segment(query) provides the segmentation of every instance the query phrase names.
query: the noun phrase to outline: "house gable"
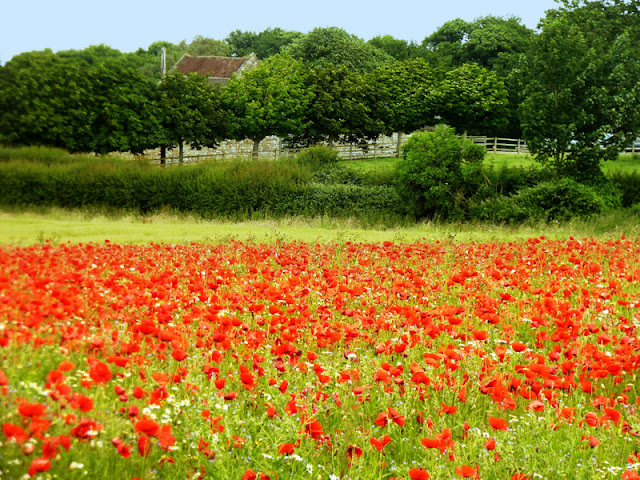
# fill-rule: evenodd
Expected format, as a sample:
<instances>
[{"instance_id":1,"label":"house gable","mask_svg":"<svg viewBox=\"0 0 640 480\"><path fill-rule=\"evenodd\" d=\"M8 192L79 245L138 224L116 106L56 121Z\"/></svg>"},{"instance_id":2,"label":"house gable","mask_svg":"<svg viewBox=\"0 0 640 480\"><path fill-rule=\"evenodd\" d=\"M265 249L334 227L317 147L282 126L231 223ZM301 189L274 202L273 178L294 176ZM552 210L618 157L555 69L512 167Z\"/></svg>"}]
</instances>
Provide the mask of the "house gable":
<instances>
[{"instance_id":1,"label":"house gable","mask_svg":"<svg viewBox=\"0 0 640 480\"><path fill-rule=\"evenodd\" d=\"M235 72L240 76L244 71L248 71L258 65L258 59L253 53L248 57L223 57L211 56L209 57L184 55L171 70L176 71L185 75L189 73L197 73L202 76L209 78L212 82L226 84Z\"/></svg>"}]
</instances>

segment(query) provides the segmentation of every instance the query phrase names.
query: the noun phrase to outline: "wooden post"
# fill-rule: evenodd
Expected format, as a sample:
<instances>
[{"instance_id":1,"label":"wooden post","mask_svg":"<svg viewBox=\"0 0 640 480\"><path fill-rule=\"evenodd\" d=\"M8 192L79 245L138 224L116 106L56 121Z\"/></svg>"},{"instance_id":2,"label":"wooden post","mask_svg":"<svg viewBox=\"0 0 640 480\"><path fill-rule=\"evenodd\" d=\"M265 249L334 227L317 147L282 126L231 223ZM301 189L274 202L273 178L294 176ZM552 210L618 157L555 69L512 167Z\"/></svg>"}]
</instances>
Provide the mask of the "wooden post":
<instances>
[{"instance_id":1,"label":"wooden post","mask_svg":"<svg viewBox=\"0 0 640 480\"><path fill-rule=\"evenodd\" d=\"M374 154L373 158L377 158L377 141L378 140L374 141Z\"/></svg>"},{"instance_id":2,"label":"wooden post","mask_svg":"<svg viewBox=\"0 0 640 480\"><path fill-rule=\"evenodd\" d=\"M350 143L349 146L349 159L352 160L353 160L353 143Z\"/></svg>"},{"instance_id":3,"label":"wooden post","mask_svg":"<svg viewBox=\"0 0 640 480\"><path fill-rule=\"evenodd\" d=\"M497 153L497 137L494 137L494 141L493 150L494 153Z\"/></svg>"},{"instance_id":4,"label":"wooden post","mask_svg":"<svg viewBox=\"0 0 640 480\"><path fill-rule=\"evenodd\" d=\"M520 154L521 152L521 141L518 137L517 144L517 153Z\"/></svg>"}]
</instances>

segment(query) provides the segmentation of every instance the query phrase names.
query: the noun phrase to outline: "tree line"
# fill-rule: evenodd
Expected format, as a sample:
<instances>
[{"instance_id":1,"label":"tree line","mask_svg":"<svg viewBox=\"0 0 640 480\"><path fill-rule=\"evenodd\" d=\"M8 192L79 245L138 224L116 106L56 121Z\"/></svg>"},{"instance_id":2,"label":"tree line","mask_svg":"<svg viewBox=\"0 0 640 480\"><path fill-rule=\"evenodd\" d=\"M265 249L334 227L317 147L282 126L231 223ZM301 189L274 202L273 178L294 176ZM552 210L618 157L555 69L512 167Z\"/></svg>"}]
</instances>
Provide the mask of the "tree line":
<instances>
[{"instance_id":1,"label":"tree line","mask_svg":"<svg viewBox=\"0 0 640 480\"><path fill-rule=\"evenodd\" d=\"M104 45L55 53L50 50L20 53L0 68L0 142L9 145L44 145L61 147L73 152L141 151L153 147L213 146L223 138L252 139L256 146L266 135L277 135L296 145L341 141L353 142L393 132L408 133L424 126L444 122L457 130L496 136L525 137L532 150L559 172L594 172L600 160L610 158L639 133L640 117L640 0L563 1L542 19L538 32L525 27L517 17L483 17L470 22L459 19L448 21L418 44L385 35L366 41L335 27L315 29L306 34L274 28L259 33L235 30L222 41L198 36L189 43L157 42L134 53L123 53ZM262 60L257 68L231 80L225 87L212 86L202 77L171 74L160 81L159 53L164 48L171 66L184 54L242 56L253 52Z\"/></svg>"}]
</instances>

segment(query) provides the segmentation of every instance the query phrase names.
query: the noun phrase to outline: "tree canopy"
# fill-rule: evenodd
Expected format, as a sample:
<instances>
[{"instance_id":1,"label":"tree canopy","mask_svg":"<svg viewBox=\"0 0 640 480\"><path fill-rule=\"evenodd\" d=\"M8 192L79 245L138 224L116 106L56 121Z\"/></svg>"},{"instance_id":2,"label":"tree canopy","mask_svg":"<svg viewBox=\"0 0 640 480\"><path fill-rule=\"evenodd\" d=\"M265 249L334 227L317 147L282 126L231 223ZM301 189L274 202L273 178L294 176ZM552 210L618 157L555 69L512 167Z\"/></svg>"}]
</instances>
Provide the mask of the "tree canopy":
<instances>
[{"instance_id":1,"label":"tree canopy","mask_svg":"<svg viewBox=\"0 0 640 480\"><path fill-rule=\"evenodd\" d=\"M289 31L278 28L268 28L261 32L257 33L246 31L236 30L230 33L226 39L233 56L244 57L253 53L260 59L264 59L282 52L284 48L294 42L302 36L302 33L295 31Z\"/></svg>"},{"instance_id":2,"label":"tree canopy","mask_svg":"<svg viewBox=\"0 0 640 480\"><path fill-rule=\"evenodd\" d=\"M221 104L221 93L219 87L211 84L206 78L195 74L183 75L179 73L169 73L158 86L162 116L163 137L158 144L165 147L179 146L180 162L183 158L183 144L187 143L196 148L215 146L221 140L228 136L228 120Z\"/></svg>"},{"instance_id":3,"label":"tree canopy","mask_svg":"<svg viewBox=\"0 0 640 480\"><path fill-rule=\"evenodd\" d=\"M332 64L336 66L345 66L350 69L363 73L377 67L395 61L392 56L359 38L337 27L329 27L327 28L317 28L306 34L284 49L284 52L310 66L324 68Z\"/></svg>"},{"instance_id":4,"label":"tree canopy","mask_svg":"<svg viewBox=\"0 0 640 480\"><path fill-rule=\"evenodd\" d=\"M154 95L154 85L140 73L117 61L90 64L85 61L70 61L68 57L60 57L49 51L29 52L16 56L0 70L0 142L11 145L40 145L64 148L71 152L95 152L126 151L139 152L154 145L159 130Z\"/></svg>"},{"instance_id":5,"label":"tree canopy","mask_svg":"<svg viewBox=\"0 0 640 480\"><path fill-rule=\"evenodd\" d=\"M531 53L525 57L519 73L524 97L520 109L524 135L531 150L541 162L555 169L558 174L569 174L584 180L600 178L600 161L616 159L620 151L640 133L640 32L637 27L640 23L639 1L565 1L561 8L549 11L542 24L542 31L534 45Z\"/></svg>"},{"instance_id":6,"label":"tree canopy","mask_svg":"<svg viewBox=\"0 0 640 480\"><path fill-rule=\"evenodd\" d=\"M251 139L254 143L254 153L256 157L260 141L269 135L277 135L281 137L296 136L302 133L306 125L306 110L313 94L305 89L302 63L288 56L278 54L260 63L255 69L246 72L241 76L235 76L229 81L224 90L227 111L233 112L233 121L232 136L239 139Z\"/></svg>"}]
</instances>

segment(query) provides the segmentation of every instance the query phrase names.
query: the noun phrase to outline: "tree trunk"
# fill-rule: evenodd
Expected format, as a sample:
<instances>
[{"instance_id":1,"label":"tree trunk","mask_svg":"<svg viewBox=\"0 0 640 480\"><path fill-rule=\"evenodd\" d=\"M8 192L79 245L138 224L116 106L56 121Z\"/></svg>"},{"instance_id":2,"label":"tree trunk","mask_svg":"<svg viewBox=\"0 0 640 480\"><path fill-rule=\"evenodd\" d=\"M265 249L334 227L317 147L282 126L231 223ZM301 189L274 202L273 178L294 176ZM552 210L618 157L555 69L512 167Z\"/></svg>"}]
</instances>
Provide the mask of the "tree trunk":
<instances>
[{"instance_id":1,"label":"tree trunk","mask_svg":"<svg viewBox=\"0 0 640 480\"><path fill-rule=\"evenodd\" d=\"M166 146L161 146L160 151L160 164L164 166L165 164L166 166Z\"/></svg>"},{"instance_id":2,"label":"tree trunk","mask_svg":"<svg viewBox=\"0 0 640 480\"><path fill-rule=\"evenodd\" d=\"M182 140L179 143L179 163L182 164L184 160L184 144Z\"/></svg>"},{"instance_id":3,"label":"tree trunk","mask_svg":"<svg viewBox=\"0 0 640 480\"><path fill-rule=\"evenodd\" d=\"M252 157L253 159L257 159L259 155L259 146L262 139L263 138L259 138L257 139L253 139L253 146Z\"/></svg>"}]
</instances>

